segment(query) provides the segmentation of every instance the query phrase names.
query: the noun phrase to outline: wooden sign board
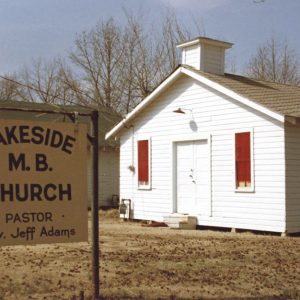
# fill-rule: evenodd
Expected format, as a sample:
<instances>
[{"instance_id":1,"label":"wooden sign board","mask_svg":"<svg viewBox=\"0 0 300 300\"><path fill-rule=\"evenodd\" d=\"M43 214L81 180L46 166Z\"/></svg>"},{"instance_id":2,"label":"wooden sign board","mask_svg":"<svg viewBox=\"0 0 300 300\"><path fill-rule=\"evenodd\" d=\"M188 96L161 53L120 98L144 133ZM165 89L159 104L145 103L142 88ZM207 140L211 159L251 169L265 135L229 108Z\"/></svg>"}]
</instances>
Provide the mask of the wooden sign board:
<instances>
[{"instance_id":1,"label":"wooden sign board","mask_svg":"<svg viewBox=\"0 0 300 300\"><path fill-rule=\"evenodd\" d=\"M0 120L0 245L22 245L48 243L60 243L86 241L87 237L87 143L86 133L87 129L85 124L56 123L52 122L38 122L14 120Z\"/></svg>"}]
</instances>

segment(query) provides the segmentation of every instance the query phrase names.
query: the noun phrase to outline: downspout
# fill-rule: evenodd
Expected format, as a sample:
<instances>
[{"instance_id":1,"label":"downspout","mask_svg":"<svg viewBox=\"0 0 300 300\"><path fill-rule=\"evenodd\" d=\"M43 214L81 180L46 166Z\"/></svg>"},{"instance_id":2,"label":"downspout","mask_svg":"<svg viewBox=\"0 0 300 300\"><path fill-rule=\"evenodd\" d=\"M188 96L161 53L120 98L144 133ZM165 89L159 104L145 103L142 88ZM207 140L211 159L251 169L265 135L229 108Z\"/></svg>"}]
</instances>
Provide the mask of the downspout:
<instances>
[{"instance_id":1,"label":"downspout","mask_svg":"<svg viewBox=\"0 0 300 300\"><path fill-rule=\"evenodd\" d=\"M132 131L132 143L131 148L132 146L131 157L131 166L134 166L134 171L132 172L131 183L131 202L133 205L134 193L134 183L136 168L134 160L134 155L135 153L134 149L135 141L135 130L133 125L131 125ZM132 204L131 206L133 206Z\"/></svg>"}]
</instances>

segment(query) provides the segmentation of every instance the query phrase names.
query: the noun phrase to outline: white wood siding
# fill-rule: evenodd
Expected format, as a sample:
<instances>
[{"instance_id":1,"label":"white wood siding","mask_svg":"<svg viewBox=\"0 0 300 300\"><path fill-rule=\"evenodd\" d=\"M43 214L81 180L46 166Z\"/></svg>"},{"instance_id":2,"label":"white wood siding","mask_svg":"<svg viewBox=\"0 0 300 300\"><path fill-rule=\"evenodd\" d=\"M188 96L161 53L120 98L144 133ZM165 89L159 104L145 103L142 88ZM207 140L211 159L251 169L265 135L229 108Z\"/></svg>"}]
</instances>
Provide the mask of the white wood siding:
<instances>
[{"instance_id":1,"label":"white wood siding","mask_svg":"<svg viewBox=\"0 0 300 300\"><path fill-rule=\"evenodd\" d=\"M217 74L224 74L224 55L225 51L224 48L211 46L207 45L203 45L201 48L202 52L201 53L201 65L200 69L206 72L209 72Z\"/></svg>"},{"instance_id":2,"label":"white wood siding","mask_svg":"<svg viewBox=\"0 0 300 300\"><path fill-rule=\"evenodd\" d=\"M108 151L99 151L99 206L108 206L112 204L111 199L113 194L119 195L119 151L115 150ZM92 201L93 194L92 175L93 170L92 167L92 157L90 149L89 151L88 174L88 189L89 201Z\"/></svg>"},{"instance_id":3,"label":"white wood siding","mask_svg":"<svg viewBox=\"0 0 300 300\"><path fill-rule=\"evenodd\" d=\"M291 233L296 232L300 232L300 126L287 125L285 128L286 150L286 210L287 232Z\"/></svg>"},{"instance_id":4,"label":"white wood siding","mask_svg":"<svg viewBox=\"0 0 300 300\"><path fill-rule=\"evenodd\" d=\"M123 129L121 133L121 158L120 169L121 173L120 188L121 198L129 198L133 200L134 218L139 219L161 220L164 215L173 212L172 185L173 176L172 171L173 158L172 153L172 141L181 137L194 139L200 136L211 135L211 182L212 216L198 216L198 225L218 226L275 231L281 232L285 231L285 175L284 130L282 124L231 99L209 89L190 78L183 76L133 120L131 129ZM233 135L236 130L247 130L253 128L254 142L254 169L255 191L251 193L239 193L234 191L234 142ZM152 144L152 190L148 191L138 190L136 174L128 170L128 165L133 164L137 169L136 152L136 141L141 138L151 138ZM185 115L172 112L179 107L186 109L192 109L192 113L187 110Z\"/></svg>"},{"instance_id":5,"label":"white wood siding","mask_svg":"<svg viewBox=\"0 0 300 300\"><path fill-rule=\"evenodd\" d=\"M192 45L194 46L186 47L182 52L182 63L193 67L197 69L198 71L200 68L200 46L198 45Z\"/></svg>"}]
</instances>

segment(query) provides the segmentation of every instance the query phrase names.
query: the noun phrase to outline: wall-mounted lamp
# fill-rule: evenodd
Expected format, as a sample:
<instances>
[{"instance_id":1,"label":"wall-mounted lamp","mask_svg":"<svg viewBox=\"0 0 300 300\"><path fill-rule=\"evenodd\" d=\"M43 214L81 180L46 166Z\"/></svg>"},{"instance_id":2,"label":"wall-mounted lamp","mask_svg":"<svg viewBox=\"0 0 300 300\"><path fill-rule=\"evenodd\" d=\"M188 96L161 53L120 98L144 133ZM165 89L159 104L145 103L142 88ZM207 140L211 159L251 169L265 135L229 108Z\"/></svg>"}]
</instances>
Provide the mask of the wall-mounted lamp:
<instances>
[{"instance_id":1,"label":"wall-mounted lamp","mask_svg":"<svg viewBox=\"0 0 300 300\"><path fill-rule=\"evenodd\" d=\"M195 122L192 109L183 109L179 107L179 108L173 111L175 113L182 114L186 114L186 111L189 111L190 112L190 116L187 117L190 118L189 125L192 131L196 132L197 130L198 132L198 127L196 122Z\"/></svg>"},{"instance_id":2,"label":"wall-mounted lamp","mask_svg":"<svg viewBox=\"0 0 300 300\"><path fill-rule=\"evenodd\" d=\"M186 112L184 111L188 111L192 112L192 110L190 109L183 109L179 107L179 108L173 111L174 113L185 114Z\"/></svg>"}]
</instances>

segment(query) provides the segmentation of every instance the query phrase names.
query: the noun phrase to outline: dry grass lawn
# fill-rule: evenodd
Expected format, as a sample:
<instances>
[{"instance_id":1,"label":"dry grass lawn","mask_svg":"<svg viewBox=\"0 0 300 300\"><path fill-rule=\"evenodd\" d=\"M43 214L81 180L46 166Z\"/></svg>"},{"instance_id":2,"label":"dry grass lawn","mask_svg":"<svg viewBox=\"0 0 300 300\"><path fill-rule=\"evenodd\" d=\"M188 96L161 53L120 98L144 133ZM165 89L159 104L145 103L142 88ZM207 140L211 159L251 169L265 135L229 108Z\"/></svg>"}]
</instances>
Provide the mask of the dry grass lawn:
<instances>
[{"instance_id":1,"label":"dry grass lawn","mask_svg":"<svg viewBox=\"0 0 300 300\"><path fill-rule=\"evenodd\" d=\"M117 219L114 212L100 212L101 282L100 290L102 299L271 299L300 299L300 237L289 237L283 238L276 236L247 233L234 233L207 230L187 231L179 231L166 228L144 228L140 223L122 222ZM81 292L83 290L85 299L91 299L92 291L91 281L90 244L85 243L6 247L0 248L0 299L83 299Z\"/></svg>"}]
</instances>

